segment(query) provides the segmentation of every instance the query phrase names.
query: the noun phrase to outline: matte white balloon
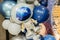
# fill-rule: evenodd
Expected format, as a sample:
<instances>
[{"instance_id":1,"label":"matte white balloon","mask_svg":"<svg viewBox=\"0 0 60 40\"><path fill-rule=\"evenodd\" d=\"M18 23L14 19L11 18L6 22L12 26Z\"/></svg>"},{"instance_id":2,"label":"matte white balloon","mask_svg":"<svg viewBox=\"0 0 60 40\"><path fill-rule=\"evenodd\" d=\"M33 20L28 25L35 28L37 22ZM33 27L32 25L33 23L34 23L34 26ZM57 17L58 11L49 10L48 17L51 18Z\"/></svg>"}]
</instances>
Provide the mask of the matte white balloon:
<instances>
[{"instance_id":1,"label":"matte white balloon","mask_svg":"<svg viewBox=\"0 0 60 40\"><path fill-rule=\"evenodd\" d=\"M20 26L20 25L14 23L10 23L9 27L8 28L9 33L13 35L18 35L19 34L21 30L19 29L21 29Z\"/></svg>"},{"instance_id":2,"label":"matte white balloon","mask_svg":"<svg viewBox=\"0 0 60 40\"><path fill-rule=\"evenodd\" d=\"M10 20L4 20L2 24L2 27L7 30L10 23Z\"/></svg>"}]
</instances>

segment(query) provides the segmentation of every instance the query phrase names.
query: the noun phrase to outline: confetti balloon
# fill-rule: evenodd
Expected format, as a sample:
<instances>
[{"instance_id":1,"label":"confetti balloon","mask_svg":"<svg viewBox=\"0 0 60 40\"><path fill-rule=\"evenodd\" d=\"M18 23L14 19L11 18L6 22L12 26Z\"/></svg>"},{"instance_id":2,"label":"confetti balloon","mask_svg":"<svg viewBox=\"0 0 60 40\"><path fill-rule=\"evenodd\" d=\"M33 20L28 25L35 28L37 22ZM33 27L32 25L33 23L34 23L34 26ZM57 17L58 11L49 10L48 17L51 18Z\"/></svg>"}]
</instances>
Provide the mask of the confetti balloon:
<instances>
[{"instance_id":1,"label":"confetti balloon","mask_svg":"<svg viewBox=\"0 0 60 40\"><path fill-rule=\"evenodd\" d=\"M10 20L4 20L2 24L2 27L7 30L10 23Z\"/></svg>"},{"instance_id":2,"label":"confetti balloon","mask_svg":"<svg viewBox=\"0 0 60 40\"><path fill-rule=\"evenodd\" d=\"M20 25L14 23L10 23L8 29L9 33L13 35L18 35L19 34L21 30Z\"/></svg>"},{"instance_id":3,"label":"confetti balloon","mask_svg":"<svg viewBox=\"0 0 60 40\"><path fill-rule=\"evenodd\" d=\"M33 16L32 17L35 21L36 19L38 23L41 23L47 20L49 16L49 12L48 9L40 5L41 6L36 6L33 11Z\"/></svg>"},{"instance_id":4,"label":"confetti balloon","mask_svg":"<svg viewBox=\"0 0 60 40\"><path fill-rule=\"evenodd\" d=\"M15 2L11 1L5 1L4 3L3 1L2 7L3 13L4 11L5 18L10 18L11 12L12 7L15 6Z\"/></svg>"},{"instance_id":5,"label":"confetti balloon","mask_svg":"<svg viewBox=\"0 0 60 40\"><path fill-rule=\"evenodd\" d=\"M46 35L44 38L44 40L56 40L54 36L50 35Z\"/></svg>"},{"instance_id":6,"label":"confetti balloon","mask_svg":"<svg viewBox=\"0 0 60 40\"><path fill-rule=\"evenodd\" d=\"M11 14L12 20L16 21L14 22L19 24L27 21L32 17L33 11L32 13L33 9L33 6L34 8L33 4L29 5L24 3L19 3L21 4L18 4L14 7L13 8L11 12Z\"/></svg>"}]
</instances>

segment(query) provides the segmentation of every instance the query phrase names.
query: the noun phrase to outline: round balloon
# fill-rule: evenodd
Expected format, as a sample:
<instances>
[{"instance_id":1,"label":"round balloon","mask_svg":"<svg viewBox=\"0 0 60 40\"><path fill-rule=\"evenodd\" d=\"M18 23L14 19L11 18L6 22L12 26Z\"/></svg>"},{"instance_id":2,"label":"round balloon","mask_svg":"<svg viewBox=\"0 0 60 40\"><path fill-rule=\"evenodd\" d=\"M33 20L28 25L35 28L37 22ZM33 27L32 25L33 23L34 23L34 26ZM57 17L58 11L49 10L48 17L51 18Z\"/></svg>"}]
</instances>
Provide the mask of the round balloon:
<instances>
[{"instance_id":1,"label":"round balloon","mask_svg":"<svg viewBox=\"0 0 60 40\"><path fill-rule=\"evenodd\" d=\"M8 29L9 33L13 35L18 35L19 34L21 30L20 25L14 23L10 23Z\"/></svg>"},{"instance_id":2,"label":"round balloon","mask_svg":"<svg viewBox=\"0 0 60 40\"><path fill-rule=\"evenodd\" d=\"M50 35L46 35L44 38L44 40L56 40L54 36Z\"/></svg>"},{"instance_id":3,"label":"round balloon","mask_svg":"<svg viewBox=\"0 0 60 40\"><path fill-rule=\"evenodd\" d=\"M5 18L10 18L11 12L12 7L15 6L16 3L13 1L5 1L4 3L3 1L2 7L3 13L4 11Z\"/></svg>"},{"instance_id":4,"label":"round balloon","mask_svg":"<svg viewBox=\"0 0 60 40\"><path fill-rule=\"evenodd\" d=\"M4 20L2 24L2 27L7 30L10 23L10 20Z\"/></svg>"},{"instance_id":5,"label":"round balloon","mask_svg":"<svg viewBox=\"0 0 60 40\"><path fill-rule=\"evenodd\" d=\"M32 17L35 21L36 19L38 23L41 23L47 20L49 16L49 12L48 9L40 5L41 6L36 6L33 11L33 16Z\"/></svg>"},{"instance_id":6,"label":"round balloon","mask_svg":"<svg viewBox=\"0 0 60 40\"><path fill-rule=\"evenodd\" d=\"M20 23L28 21L32 16L33 12L33 6L34 8L33 4L29 5L30 4L21 3L19 4L18 4L14 7L13 8L11 12L11 16L12 20L13 20L17 23L20 24Z\"/></svg>"},{"instance_id":7,"label":"round balloon","mask_svg":"<svg viewBox=\"0 0 60 40\"><path fill-rule=\"evenodd\" d=\"M42 6L47 7L48 5L48 0L38 0L38 1Z\"/></svg>"}]
</instances>

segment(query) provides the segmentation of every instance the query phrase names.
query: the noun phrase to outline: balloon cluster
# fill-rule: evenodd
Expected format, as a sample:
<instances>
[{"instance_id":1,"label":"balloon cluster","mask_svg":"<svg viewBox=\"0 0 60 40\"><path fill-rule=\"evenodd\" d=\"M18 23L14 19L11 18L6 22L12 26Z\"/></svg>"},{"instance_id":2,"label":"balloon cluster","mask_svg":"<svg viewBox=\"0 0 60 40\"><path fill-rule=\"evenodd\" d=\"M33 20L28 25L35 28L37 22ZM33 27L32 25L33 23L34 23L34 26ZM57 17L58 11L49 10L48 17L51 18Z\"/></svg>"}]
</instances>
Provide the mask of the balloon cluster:
<instances>
[{"instance_id":1,"label":"balloon cluster","mask_svg":"<svg viewBox=\"0 0 60 40\"><path fill-rule=\"evenodd\" d=\"M20 32L22 31L22 32L25 32L26 33L26 37L27 39L26 40L40 40L40 36L39 33L40 33L40 30L41 28L40 28L41 26L45 24L42 24L43 22L45 22L46 20L48 20L48 17L49 17L49 12L48 9L45 6L42 5L43 2L41 1L42 3L39 3L37 0L36 1L33 0L33 1L30 1L30 4L29 1L26 2L25 1L20 3L17 3L17 4L15 2L12 2L12 1L6 1L3 3L2 8L4 13L5 12L5 17L6 19L3 21L2 25L4 29L8 30L10 34L12 34L12 35L19 35ZM24 38L21 39L20 36L18 36L11 39L11 40L25 40ZM44 40L52 40L52 38L53 38L53 40L55 40L55 38L49 36L45 38ZM27 31L25 32L25 28ZM50 37L49 39L46 38ZM44 2L44 3L47 3L47 2ZM44 5L47 5L47 4L44 4ZM42 25L39 24L42 24ZM32 3L32 2L34 2ZM40 27L39 26L40 25ZM37 3L37 4L36 3ZM40 4L41 4L41 5ZM38 25L37 25L38 24ZM37 26L36 26L37 25ZM38 27L37 27L38 26Z\"/></svg>"}]
</instances>

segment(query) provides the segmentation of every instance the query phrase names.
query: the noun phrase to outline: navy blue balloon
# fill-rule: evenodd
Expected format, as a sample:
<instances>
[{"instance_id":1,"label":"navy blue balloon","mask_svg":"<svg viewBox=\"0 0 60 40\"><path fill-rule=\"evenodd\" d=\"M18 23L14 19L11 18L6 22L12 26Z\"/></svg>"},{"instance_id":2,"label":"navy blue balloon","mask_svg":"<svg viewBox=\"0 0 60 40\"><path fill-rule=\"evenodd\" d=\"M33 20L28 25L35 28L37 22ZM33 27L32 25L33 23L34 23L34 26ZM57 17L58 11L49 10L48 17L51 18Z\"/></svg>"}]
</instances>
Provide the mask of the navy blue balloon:
<instances>
[{"instance_id":1,"label":"navy blue balloon","mask_svg":"<svg viewBox=\"0 0 60 40\"><path fill-rule=\"evenodd\" d=\"M46 35L44 38L44 40L56 40L56 38L54 36L50 35Z\"/></svg>"},{"instance_id":2,"label":"navy blue balloon","mask_svg":"<svg viewBox=\"0 0 60 40\"><path fill-rule=\"evenodd\" d=\"M49 13L48 9L40 5L41 6L35 6L34 10L33 11L33 15L32 17L35 21L36 19L38 23L40 23L44 22L48 19L49 15Z\"/></svg>"},{"instance_id":3,"label":"navy blue balloon","mask_svg":"<svg viewBox=\"0 0 60 40\"><path fill-rule=\"evenodd\" d=\"M31 11L30 8L26 7L23 7L19 8L16 12L16 18L18 18L18 20L23 21L27 20L31 15Z\"/></svg>"},{"instance_id":4,"label":"navy blue balloon","mask_svg":"<svg viewBox=\"0 0 60 40\"><path fill-rule=\"evenodd\" d=\"M40 4L46 7L48 6L48 0L38 0Z\"/></svg>"}]
</instances>

